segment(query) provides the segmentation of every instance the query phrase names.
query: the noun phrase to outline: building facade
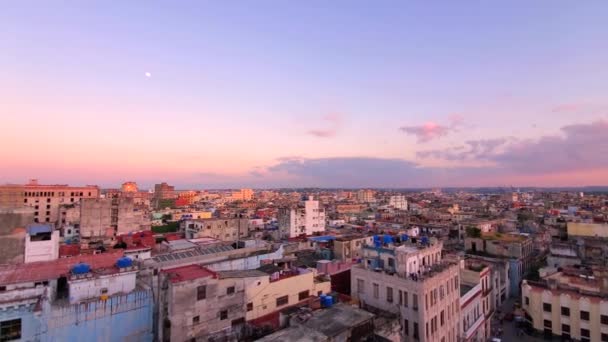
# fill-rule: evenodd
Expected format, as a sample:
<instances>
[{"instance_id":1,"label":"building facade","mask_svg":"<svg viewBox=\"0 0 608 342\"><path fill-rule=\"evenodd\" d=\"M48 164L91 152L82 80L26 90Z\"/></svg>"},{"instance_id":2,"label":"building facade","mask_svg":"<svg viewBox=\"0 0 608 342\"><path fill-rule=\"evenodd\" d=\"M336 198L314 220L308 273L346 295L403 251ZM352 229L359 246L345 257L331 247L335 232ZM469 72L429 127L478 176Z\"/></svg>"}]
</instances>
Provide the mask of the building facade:
<instances>
[{"instance_id":1,"label":"building facade","mask_svg":"<svg viewBox=\"0 0 608 342\"><path fill-rule=\"evenodd\" d=\"M304 204L293 208L281 208L278 212L278 221L281 237L286 238L291 238L303 235L311 235L325 231L325 209L319 206L319 202L311 196L302 203Z\"/></svg>"},{"instance_id":2,"label":"building facade","mask_svg":"<svg viewBox=\"0 0 608 342\"><path fill-rule=\"evenodd\" d=\"M459 266L457 262L442 259L442 243L433 238L429 241L419 241L409 240L399 245L374 242L372 246L364 245L364 257L361 264L351 268L351 286L352 296L360 301L361 306L370 310L378 310L398 315L402 326L401 335L403 341L458 341L460 334L460 291Z\"/></svg>"}]
</instances>

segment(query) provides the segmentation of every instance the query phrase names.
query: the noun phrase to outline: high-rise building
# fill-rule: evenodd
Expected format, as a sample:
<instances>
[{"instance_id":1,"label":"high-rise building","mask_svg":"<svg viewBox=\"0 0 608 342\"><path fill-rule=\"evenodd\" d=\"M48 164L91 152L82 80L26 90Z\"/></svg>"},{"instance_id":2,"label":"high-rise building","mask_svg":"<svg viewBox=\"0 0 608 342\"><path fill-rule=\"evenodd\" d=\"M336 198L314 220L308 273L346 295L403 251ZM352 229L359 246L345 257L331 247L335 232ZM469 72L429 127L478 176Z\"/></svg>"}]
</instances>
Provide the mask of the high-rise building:
<instances>
[{"instance_id":1,"label":"high-rise building","mask_svg":"<svg viewBox=\"0 0 608 342\"><path fill-rule=\"evenodd\" d=\"M319 201L314 200L313 196L311 196L301 204L295 207L280 208L278 214L278 218L279 228L281 232L281 236L285 238L292 237L296 237L302 235L311 235L315 233L325 231L325 210L319 206Z\"/></svg>"},{"instance_id":2,"label":"high-rise building","mask_svg":"<svg viewBox=\"0 0 608 342\"><path fill-rule=\"evenodd\" d=\"M8 185L0 186L0 207L9 208L28 206L34 208L34 222L45 222L61 224L64 219L65 212L61 209L64 205L77 203L82 199L99 197L100 192L98 186L89 185L82 187L73 187L66 185L40 185L37 180L33 179L24 185Z\"/></svg>"}]
</instances>

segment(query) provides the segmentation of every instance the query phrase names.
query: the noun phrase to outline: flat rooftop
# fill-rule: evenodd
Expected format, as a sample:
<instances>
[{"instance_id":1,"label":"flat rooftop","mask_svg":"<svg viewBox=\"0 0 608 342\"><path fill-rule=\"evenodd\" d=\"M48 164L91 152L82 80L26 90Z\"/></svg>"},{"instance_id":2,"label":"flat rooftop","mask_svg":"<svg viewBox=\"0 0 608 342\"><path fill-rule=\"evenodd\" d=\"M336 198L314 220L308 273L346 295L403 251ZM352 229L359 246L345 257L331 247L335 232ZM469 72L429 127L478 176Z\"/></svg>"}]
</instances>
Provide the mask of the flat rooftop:
<instances>
[{"instance_id":1,"label":"flat rooftop","mask_svg":"<svg viewBox=\"0 0 608 342\"><path fill-rule=\"evenodd\" d=\"M364 310L342 303L338 303L329 308L324 309L314 312L313 317L302 324L314 330L322 333L327 337L332 338L342 333L343 332L373 319L374 315Z\"/></svg>"},{"instance_id":2,"label":"flat rooftop","mask_svg":"<svg viewBox=\"0 0 608 342\"><path fill-rule=\"evenodd\" d=\"M70 275L72 267L80 262L88 264L92 270L104 268L112 268L118 259L124 255L122 249L115 252L98 254L81 255L49 261L45 261L10 265L0 265L0 284L2 285L45 281Z\"/></svg>"},{"instance_id":3,"label":"flat rooftop","mask_svg":"<svg viewBox=\"0 0 608 342\"><path fill-rule=\"evenodd\" d=\"M217 277L216 273L206 268L199 265L190 265L168 269L162 271L163 273L167 273L171 282L176 283L202 278L211 277Z\"/></svg>"}]
</instances>

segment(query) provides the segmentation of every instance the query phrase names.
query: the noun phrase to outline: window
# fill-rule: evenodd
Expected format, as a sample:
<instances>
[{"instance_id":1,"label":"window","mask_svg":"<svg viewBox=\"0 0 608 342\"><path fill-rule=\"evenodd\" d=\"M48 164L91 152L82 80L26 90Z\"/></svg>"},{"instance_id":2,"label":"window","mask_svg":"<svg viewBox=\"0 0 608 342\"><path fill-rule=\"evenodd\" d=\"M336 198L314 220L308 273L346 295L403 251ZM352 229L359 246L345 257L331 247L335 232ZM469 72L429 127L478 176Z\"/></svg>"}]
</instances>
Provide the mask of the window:
<instances>
[{"instance_id":1,"label":"window","mask_svg":"<svg viewBox=\"0 0 608 342\"><path fill-rule=\"evenodd\" d=\"M364 293L364 280L360 279L357 279L357 293Z\"/></svg>"},{"instance_id":2,"label":"window","mask_svg":"<svg viewBox=\"0 0 608 342\"><path fill-rule=\"evenodd\" d=\"M253 303L251 302L249 303L247 303L247 310L248 312L253 310Z\"/></svg>"},{"instance_id":3,"label":"window","mask_svg":"<svg viewBox=\"0 0 608 342\"><path fill-rule=\"evenodd\" d=\"M589 338L590 336L590 331L587 329L581 329L580 332L581 337L584 337Z\"/></svg>"},{"instance_id":4,"label":"window","mask_svg":"<svg viewBox=\"0 0 608 342\"><path fill-rule=\"evenodd\" d=\"M580 319L588 321L589 319L589 312L587 311L580 311Z\"/></svg>"},{"instance_id":5,"label":"window","mask_svg":"<svg viewBox=\"0 0 608 342\"><path fill-rule=\"evenodd\" d=\"M226 293L228 295L234 294L235 292L235 287L233 286L231 286L227 288Z\"/></svg>"},{"instance_id":6,"label":"window","mask_svg":"<svg viewBox=\"0 0 608 342\"><path fill-rule=\"evenodd\" d=\"M309 290L304 291L300 292L299 292L298 296L298 300L301 301L307 299L309 296Z\"/></svg>"},{"instance_id":7,"label":"window","mask_svg":"<svg viewBox=\"0 0 608 342\"><path fill-rule=\"evenodd\" d=\"M412 296L413 306L413 310L418 310L418 298L417 294L413 294Z\"/></svg>"},{"instance_id":8,"label":"window","mask_svg":"<svg viewBox=\"0 0 608 342\"><path fill-rule=\"evenodd\" d=\"M206 285L202 285L197 287L197 300L201 300L206 299Z\"/></svg>"},{"instance_id":9,"label":"window","mask_svg":"<svg viewBox=\"0 0 608 342\"><path fill-rule=\"evenodd\" d=\"M549 320L544 320L544 327L547 328L551 328L552 326L552 322Z\"/></svg>"},{"instance_id":10,"label":"window","mask_svg":"<svg viewBox=\"0 0 608 342\"><path fill-rule=\"evenodd\" d=\"M48 205L47 204L46 209L50 209L50 205Z\"/></svg>"},{"instance_id":11,"label":"window","mask_svg":"<svg viewBox=\"0 0 608 342\"><path fill-rule=\"evenodd\" d=\"M563 335L565 333L570 334L570 326L565 324L562 324L562 331Z\"/></svg>"},{"instance_id":12,"label":"window","mask_svg":"<svg viewBox=\"0 0 608 342\"><path fill-rule=\"evenodd\" d=\"M228 318L228 312L227 310L223 310L221 311L220 312L220 320L224 320Z\"/></svg>"},{"instance_id":13,"label":"window","mask_svg":"<svg viewBox=\"0 0 608 342\"><path fill-rule=\"evenodd\" d=\"M567 307L561 307L561 314L564 316L570 316L570 309Z\"/></svg>"},{"instance_id":14,"label":"window","mask_svg":"<svg viewBox=\"0 0 608 342\"><path fill-rule=\"evenodd\" d=\"M276 299L276 305L277 307L282 306L288 304L288 296L286 295L287 296L283 296Z\"/></svg>"},{"instance_id":15,"label":"window","mask_svg":"<svg viewBox=\"0 0 608 342\"><path fill-rule=\"evenodd\" d=\"M413 324L413 336L415 340L419 339L419 329L418 324L419 323L415 322Z\"/></svg>"},{"instance_id":16,"label":"window","mask_svg":"<svg viewBox=\"0 0 608 342\"><path fill-rule=\"evenodd\" d=\"M200 321L200 316L194 316L193 319L193 325L198 324Z\"/></svg>"},{"instance_id":17,"label":"window","mask_svg":"<svg viewBox=\"0 0 608 342\"><path fill-rule=\"evenodd\" d=\"M440 314L440 325L442 328L445 322L445 319L444 310L442 310Z\"/></svg>"},{"instance_id":18,"label":"window","mask_svg":"<svg viewBox=\"0 0 608 342\"><path fill-rule=\"evenodd\" d=\"M375 283L373 285L373 295L375 299L379 298L379 285Z\"/></svg>"},{"instance_id":19,"label":"window","mask_svg":"<svg viewBox=\"0 0 608 342\"><path fill-rule=\"evenodd\" d=\"M8 341L21 339L21 319L15 319L11 320L0 322L0 341Z\"/></svg>"},{"instance_id":20,"label":"window","mask_svg":"<svg viewBox=\"0 0 608 342\"><path fill-rule=\"evenodd\" d=\"M547 303L543 303L543 311L547 312L551 312L552 309L551 304Z\"/></svg>"},{"instance_id":21,"label":"window","mask_svg":"<svg viewBox=\"0 0 608 342\"><path fill-rule=\"evenodd\" d=\"M398 290L398 297L399 295L398 304L401 305L402 305L403 301L403 292L400 290Z\"/></svg>"},{"instance_id":22,"label":"window","mask_svg":"<svg viewBox=\"0 0 608 342\"><path fill-rule=\"evenodd\" d=\"M606 315L601 315L601 324L606 325L608 325L608 316Z\"/></svg>"},{"instance_id":23,"label":"window","mask_svg":"<svg viewBox=\"0 0 608 342\"><path fill-rule=\"evenodd\" d=\"M408 295L407 291L404 291L403 294L404 297L402 298L404 299L403 304L405 307L408 307Z\"/></svg>"},{"instance_id":24,"label":"window","mask_svg":"<svg viewBox=\"0 0 608 342\"><path fill-rule=\"evenodd\" d=\"M404 335L407 336L409 335L409 323L408 319L404 319L404 327L403 325L404 331Z\"/></svg>"},{"instance_id":25,"label":"window","mask_svg":"<svg viewBox=\"0 0 608 342\"><path fill-rule=\"evenodd\" d=\"M387 287L386 290L386 299L388 303L392 303L393 301L393 289L391 287Z\"/></svg>"},{"instance_id":26,"label":"window","mask_svg":"<svg viewBox=\"0 0 608 342\"><path fill-rule=\"evenodd\" d=\"M608 334L604 333L601 333L601 341L604 342L608 342Z\"/></svg>"}]
</instances>

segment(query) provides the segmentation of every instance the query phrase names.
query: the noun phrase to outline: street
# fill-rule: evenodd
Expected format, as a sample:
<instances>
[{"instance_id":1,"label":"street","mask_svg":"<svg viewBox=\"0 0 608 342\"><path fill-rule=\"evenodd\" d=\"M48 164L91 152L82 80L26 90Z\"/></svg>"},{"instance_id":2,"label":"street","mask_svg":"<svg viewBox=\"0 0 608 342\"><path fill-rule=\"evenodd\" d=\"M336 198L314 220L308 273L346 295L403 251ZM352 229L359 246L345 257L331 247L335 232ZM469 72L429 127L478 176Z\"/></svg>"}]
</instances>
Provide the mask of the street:
<instances>
[{"instance_id":1,"label":"street","mask_svg":"<svg viewBox=\"0 0 608 342\"><path fill-rule=\"evenodd\" d=\"M503 320L503 323L501 324L498 318L499 314L495 312L494 317L492 324L492 336L496 336L496 332L497 332L499 328L502 328L502 334L499 338L503 341L507 342L514 341L538 342L547 340L537 337L533 337L529 335L525 334L522 336L518 336L518 331L520 330L517 326L517 322L513 321L509 321ZM515 298L511 298L505 302L500 308L501 313L504 314L509 312L513 312L516 299Z\"/></svg>"}]
</instances>

